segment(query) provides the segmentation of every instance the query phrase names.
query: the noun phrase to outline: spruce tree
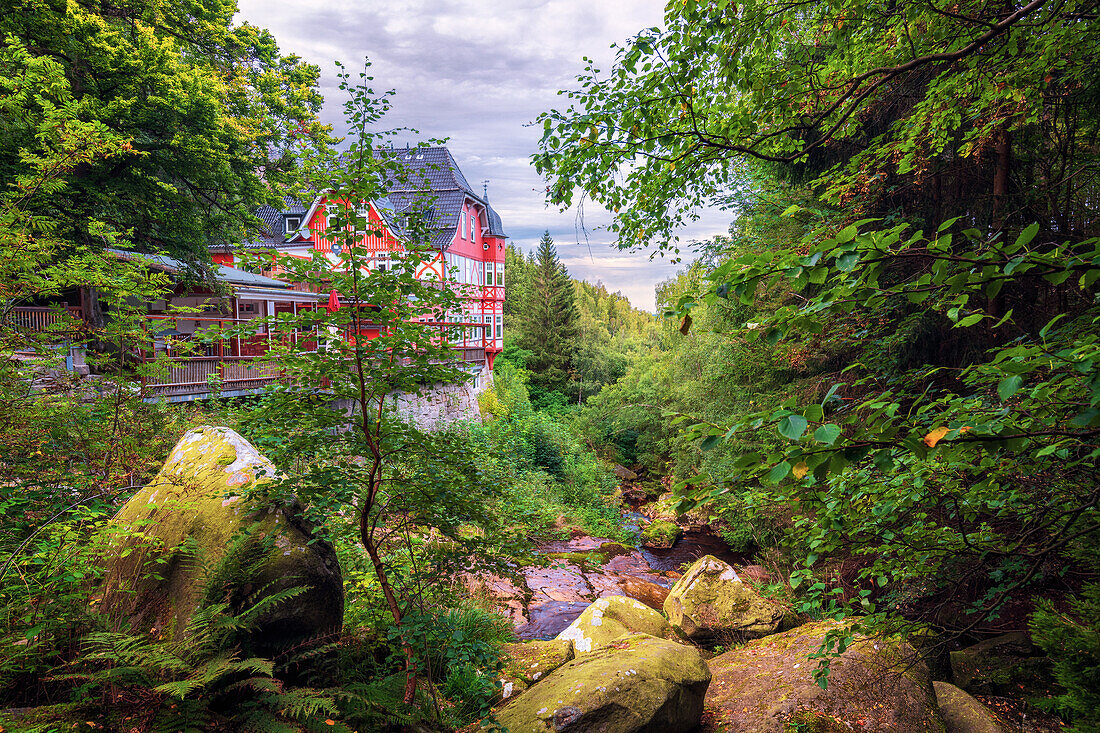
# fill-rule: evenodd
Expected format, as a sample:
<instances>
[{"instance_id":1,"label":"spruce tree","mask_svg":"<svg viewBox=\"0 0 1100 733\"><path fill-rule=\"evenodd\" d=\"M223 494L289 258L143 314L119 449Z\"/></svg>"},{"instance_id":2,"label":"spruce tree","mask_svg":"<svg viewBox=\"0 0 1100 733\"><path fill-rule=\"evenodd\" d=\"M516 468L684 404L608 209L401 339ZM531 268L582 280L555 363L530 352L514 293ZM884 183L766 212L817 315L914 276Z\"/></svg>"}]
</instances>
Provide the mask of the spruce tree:
<instances>
[{"instance_id":1,"label":"spruce tree","mask_svg":"<svg viewBox=\"0 0 1100 733\"><path fill-rule=\"evenodd\" d=\"M548 229L542 237L529 271L525 296L522 300L522 309L518 316L519 333L518 342L521 347L532 352L527 366L532 371L531 382L533 388L549 391L563 391L569 378L574 354L576 350L579 317L572 284L566 269L559 259Z\"/></svg>"}]
</instances>

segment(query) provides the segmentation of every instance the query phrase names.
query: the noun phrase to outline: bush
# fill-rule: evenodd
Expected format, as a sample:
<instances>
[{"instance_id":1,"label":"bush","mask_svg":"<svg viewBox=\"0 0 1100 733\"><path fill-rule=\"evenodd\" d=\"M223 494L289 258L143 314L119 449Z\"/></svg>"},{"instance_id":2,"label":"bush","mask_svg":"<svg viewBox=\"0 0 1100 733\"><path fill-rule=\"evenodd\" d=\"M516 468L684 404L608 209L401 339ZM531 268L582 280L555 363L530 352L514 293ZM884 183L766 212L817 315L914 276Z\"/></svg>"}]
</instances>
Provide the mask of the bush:
<instances>
[{"instance_id":1,"label":"bush","mask_svg":"<svg viewBox=\"0 0 1100 733\"><path fill-rule=\"evenodd\" d=\"M1072 724L1072 729L1080 732L1100 730L1100 583L1094 583L1085 587L1080 596L1072 605L1072 613L1059 613L1049 601L1041 601L1039 608L1031 617L1029 625L1034 642L1046 652L1052 662L1055 680L1066 692L1051 699L1037 701L1038 705L1057 712Z\"/></svg>"}]
</instances>

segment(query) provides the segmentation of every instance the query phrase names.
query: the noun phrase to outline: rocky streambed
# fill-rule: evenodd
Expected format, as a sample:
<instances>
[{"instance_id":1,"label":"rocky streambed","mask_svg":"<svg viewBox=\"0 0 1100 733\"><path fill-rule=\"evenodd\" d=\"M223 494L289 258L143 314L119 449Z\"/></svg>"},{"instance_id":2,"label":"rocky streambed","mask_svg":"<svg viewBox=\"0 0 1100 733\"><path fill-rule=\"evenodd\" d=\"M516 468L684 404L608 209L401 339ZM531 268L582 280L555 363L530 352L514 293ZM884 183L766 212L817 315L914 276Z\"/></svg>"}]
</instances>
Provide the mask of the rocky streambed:
<instances>
[{"instance_id":1,"label":"rocky streambed","mask_svg":"<svg viewBox=\"0 0 1100 733\"><path fill-rule=\"evenodd\" d=\"M706 555L715 556L732 565L742 565L746 558L731 551L722 538L705 526L687 526L680 538L670 549L643 548L638 540L622 544L606 538L588 536L575 531L573 538L544 543L537 548L548 564L521 568L517 578L490 576L479 578L489 592L507 609L516 627L517 637L523 640L552 639L564 630L596 599L614 596L627 596L657 610L661 609L669 590L680 576L680 568ZM623 522L628 529L636 528L646 520L638 512L626 512Z\"/></svg>"}]
</instances>

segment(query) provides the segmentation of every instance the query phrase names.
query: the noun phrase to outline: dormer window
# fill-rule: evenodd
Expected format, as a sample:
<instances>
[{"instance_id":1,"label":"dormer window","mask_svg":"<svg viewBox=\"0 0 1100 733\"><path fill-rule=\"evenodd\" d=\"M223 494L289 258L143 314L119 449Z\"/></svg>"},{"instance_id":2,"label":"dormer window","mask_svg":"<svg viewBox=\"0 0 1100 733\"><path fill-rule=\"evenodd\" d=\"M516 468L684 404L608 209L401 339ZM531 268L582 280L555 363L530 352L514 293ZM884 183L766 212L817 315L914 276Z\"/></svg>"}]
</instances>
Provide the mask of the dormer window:
<instances>
[{"instance_id":1,"label":"dormer window","mask_svg":"<svg viewBox=\"0 0 1100 733\"><path fill-rule=\"evenodd\" d=\"M298 230L301 223L301 217L285 217L285 233L290 234Z\"/></svg>"}]
</instances>

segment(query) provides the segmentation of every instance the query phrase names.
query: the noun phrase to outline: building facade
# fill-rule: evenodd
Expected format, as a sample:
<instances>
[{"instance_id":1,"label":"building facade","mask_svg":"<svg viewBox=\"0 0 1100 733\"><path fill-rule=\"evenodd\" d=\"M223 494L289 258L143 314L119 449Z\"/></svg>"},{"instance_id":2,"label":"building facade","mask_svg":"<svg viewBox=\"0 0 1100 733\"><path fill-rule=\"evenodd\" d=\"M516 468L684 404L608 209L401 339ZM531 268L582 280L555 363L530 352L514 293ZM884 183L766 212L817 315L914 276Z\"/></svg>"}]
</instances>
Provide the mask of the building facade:
<instances>
[{"instance_id":1,"label":"building facade","mask_svg":"<svg viewBox=\"0 0 1100 733\"><path fill-rule=\"evenodd\" d=\"M367 203L368 228L381 234L365 234L361 243L370 255L367 269L387 269L401 253L406 236L400 223L408 212L428 217L430 244L439 254L417 274L428 279L445 280L463 297L463 313L446 314L448 323L463 324L461 345L484 350L484 371L491 372L494 359L504 345L503 303L505 294L505 235L499 215L491 207L484 189L481 196L470 186L447 147L383 150L379 154L393 156L408 172L402 181L392 181L386 196ZM339 247L326 237L330 219L324 192L307 205L285 198L283 208L263 207L258 213L266 227L259 235L241 246L249 250L269 250L293 257L325 259L334 268L340 265ZM214 262L232 267L235 254L228 250L212 251ZM264 274L277 278L282 274L275 267Z\"/></svg>"}]
</instances>

